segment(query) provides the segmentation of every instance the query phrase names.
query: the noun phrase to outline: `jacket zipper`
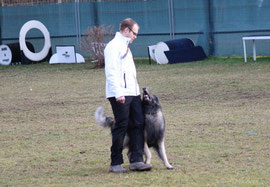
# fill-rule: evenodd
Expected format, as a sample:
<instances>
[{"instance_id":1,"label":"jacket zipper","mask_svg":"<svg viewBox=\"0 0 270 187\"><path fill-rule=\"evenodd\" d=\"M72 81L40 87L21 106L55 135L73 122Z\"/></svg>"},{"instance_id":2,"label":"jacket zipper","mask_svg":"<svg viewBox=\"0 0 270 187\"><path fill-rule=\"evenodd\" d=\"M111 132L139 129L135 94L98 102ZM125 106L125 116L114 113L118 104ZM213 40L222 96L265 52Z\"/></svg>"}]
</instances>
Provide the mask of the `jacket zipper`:
<instances>
[{"instance_id":1,"label":"jacket zipper","mask_svg":"<svg viewBox=\"0 0 270 187\"><path fill-rule=\"evenodd\" d=\"M127 87L126 82L126 75L125 77L126 74L124 72L124 77L125 89Z\"/></svg>"},{"instance_id":2,"label":"jacket zipper","mask_svg":"<svg viewBox=\"0 0 270 187\"><path fill-rule=\"evenodd\" d=\"M135 84L135 90L136 96L138 94L137 91L137 86L138 84L136 76L134 74Z\"/></svg>"}]
</instances>

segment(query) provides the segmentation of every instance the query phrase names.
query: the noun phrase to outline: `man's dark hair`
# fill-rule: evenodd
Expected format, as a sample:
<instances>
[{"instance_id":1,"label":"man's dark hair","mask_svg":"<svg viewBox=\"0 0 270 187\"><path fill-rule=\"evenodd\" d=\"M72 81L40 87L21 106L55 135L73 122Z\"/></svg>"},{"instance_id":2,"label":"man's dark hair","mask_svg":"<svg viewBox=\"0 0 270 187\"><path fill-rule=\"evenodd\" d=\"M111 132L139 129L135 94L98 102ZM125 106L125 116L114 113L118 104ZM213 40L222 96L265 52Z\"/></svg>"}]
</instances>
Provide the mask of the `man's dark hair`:
<instances>
[{"instance_id":1,"label":"man's dark hair","mask_svg":"<svg viewBox=\"0 0 270 187\"><path fill-rule=\"evenodd\" d=\"M122 31L126 28L132 29L135 24L139 25L138 24L138 23L131 18L128 18L124 19L120 25L120 31Z\"/></svg>"}]
</instances>

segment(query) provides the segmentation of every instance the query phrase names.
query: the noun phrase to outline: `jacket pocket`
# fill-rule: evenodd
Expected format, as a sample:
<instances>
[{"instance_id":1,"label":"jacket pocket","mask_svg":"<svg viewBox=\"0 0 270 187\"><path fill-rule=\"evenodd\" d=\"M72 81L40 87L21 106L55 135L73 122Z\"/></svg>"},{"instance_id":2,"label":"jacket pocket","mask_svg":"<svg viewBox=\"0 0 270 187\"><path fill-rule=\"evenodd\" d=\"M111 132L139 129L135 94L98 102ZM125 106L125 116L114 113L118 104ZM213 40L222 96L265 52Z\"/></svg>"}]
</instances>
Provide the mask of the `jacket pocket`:
<instances>
[{"instance_id":1,"label":"jacket pocket","mask_svg":"<svg viewBox=\"0 0 270 187\"><path fill-rule=\"evenodd\" d=\"M124 78L123 76L124 80L124 88L126 88L127 87L126 82L126 74L124 72Z\"/></svg>"}]
</instances>

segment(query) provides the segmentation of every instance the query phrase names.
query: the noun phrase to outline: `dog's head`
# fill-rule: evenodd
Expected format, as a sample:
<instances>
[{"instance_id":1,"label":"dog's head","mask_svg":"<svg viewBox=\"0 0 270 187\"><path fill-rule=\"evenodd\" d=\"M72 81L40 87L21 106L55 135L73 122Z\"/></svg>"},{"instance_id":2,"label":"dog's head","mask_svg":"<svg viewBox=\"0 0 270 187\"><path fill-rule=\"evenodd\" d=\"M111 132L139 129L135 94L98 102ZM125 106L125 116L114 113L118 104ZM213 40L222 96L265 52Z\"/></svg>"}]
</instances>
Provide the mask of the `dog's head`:
<instances>
[{"instance_id":1,"label":"dog's head","mask_svg":"<svg viewBox=\"0 0 270 187\"><path fill-rule=\"evenodd\" d=\"M143 103L144 105L159 106L160 108L160 105L158 97L155 95L150 94L148 90L145 88L143 88Z\"/></svg>"}]
</instances>

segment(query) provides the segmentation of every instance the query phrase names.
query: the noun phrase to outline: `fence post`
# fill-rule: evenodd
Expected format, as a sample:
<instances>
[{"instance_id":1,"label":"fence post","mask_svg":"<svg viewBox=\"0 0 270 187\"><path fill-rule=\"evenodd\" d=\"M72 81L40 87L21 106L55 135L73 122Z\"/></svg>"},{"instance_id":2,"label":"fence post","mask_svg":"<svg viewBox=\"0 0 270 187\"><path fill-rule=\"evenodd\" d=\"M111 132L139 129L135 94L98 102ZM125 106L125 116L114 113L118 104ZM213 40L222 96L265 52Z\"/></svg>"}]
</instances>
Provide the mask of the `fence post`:
<instances>
[{"instance_id":1,"label":"fence post","mask_svg":"<svg viewBox=\"0 0 270 187\"><path fill-rule=\"evenodd\" d=\"M94 26L99 26L100 22L99 24L99 15L98 8L98 4L96 3L99 3L95 1L94 3L93 1L93 11L94 19L93 17L94 21Z\"/></svg>"},{"instance_id":2,"label":"fence post","mask_svg":"<svg viewBox=\"0 0 270 187\"><path fill-rule=\"evenodd\" d=\"M0 10L0 46L2 43L2 5L1 3Z\"/></svg>"},{"instance_id":3,"label":"fence post","mask_svg":"<svg viewBox=\"0 0 270 187\"><path fill-rule=\"evenodd\" d=\"M173 6L173 0L168 0L168 6L169 18L170 32L170 39L174 39L174 21Z\"/></svg>"},{"instance_id":4,"label":"fence post","mask_svg":"<svg viewBox=\"0 0 270 187\"><path fill-rule=\"evenodd\" d=\"M79 4L79 0L75 0L75 14L76 30L77 46L79 49L80 52L81 50L81 37L80 22L80 15Z\"/></svg>"},{"instance_id":5,"label":"fence post","mask_svg":"<svg viewBox=\"0 0 270 187\"><path fill-rule=\"evenodd\" d=\"M214 55L215 51L214 34L214 29L213 16L214 18L213 11L213 4L212 0L208 0L207 3L207 12L206 12L208 16L207 17L208 27L207 31L208 29L207 35L207 39L209 46L209 55Z\"/></svg>"}]
</instances>

